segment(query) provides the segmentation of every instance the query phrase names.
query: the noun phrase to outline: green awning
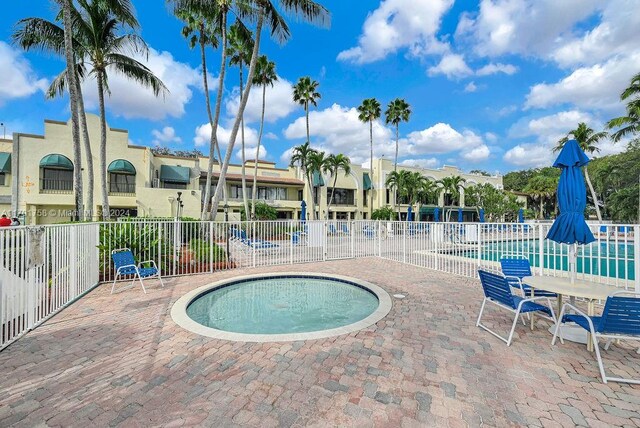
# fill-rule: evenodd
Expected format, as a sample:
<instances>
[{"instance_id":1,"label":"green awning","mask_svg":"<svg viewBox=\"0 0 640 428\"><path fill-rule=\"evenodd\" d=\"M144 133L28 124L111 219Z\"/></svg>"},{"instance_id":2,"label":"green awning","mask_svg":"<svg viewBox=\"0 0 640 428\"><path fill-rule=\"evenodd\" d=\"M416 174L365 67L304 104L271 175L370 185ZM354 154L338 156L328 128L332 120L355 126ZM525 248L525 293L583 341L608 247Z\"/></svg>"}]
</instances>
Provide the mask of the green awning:
<instances>
[{"instance_id":1,"label":"green awning","mask_svg":"<svg viewBox=\"0 0 640 428\"><path fill-rule=\"evenodd\" d=\"M325 186L325 183L323 177L318 171L314 171L312 177L312 183L314 187Z\"/></svg>"},{"instance_id":2,"label":"green awning","mask_svg":"<svg viewBox=\"0 0 640 428\"><path fill-rule=\"evenodd\" d=\"M436 208L439 208L435 206L424 206L424 205L420 207L419 213L422 214L433 214Z\"/></svg>"},{"instance_id":3,"label":"green awning","mask_svg":"<svg viewBox=\"0 0 640 428\"><path fill-rule=\"evenodd\" d=\"M110 163L108 167L108 172L113 173L131 174L133 175L137 174L135 168L129 161L121 159L117 159Z\"/></svg>"},{"instance_id":4,"label":"green awning","mask_svg":"<svg viewBox=\"0 0 640 428\"><path fill-rule=\"evenodd\" d=\"M166 182L185 184L190 184L190 169L187 167L165 165L161 165L160 174L160 180Z\"/></svg>"},{"instance_id":5,"label":"green awning","mask_svg":"<svg viewBox=\"0 0 640 428\"><path fill-rule=\"evenodd\" d=\"M65 170L73 170L73 164L68 158L63 155L57 154L49 154L41 159L40 163L40 167L53 168Z\"/></svg>"},{"instance_id":6,"label":"green awning","mask_svg":"<svg viewBox=\"0 0 640 428\"><path fill-rule=\"evenodd\" d=\"M0 173L10 173L11 171L11 154L9 153L0 153Z\"/></svg>"},{"instance_id":7,"label":"green awning","mask_svg":"<svg viewBox=\"0 0 640 428\"><path fill-rule=\"evenodd\" d=\"M368 173L364 173L363 176L363 190L371 190L373 187L371 179Z\"/></svg>"}]
</instances>

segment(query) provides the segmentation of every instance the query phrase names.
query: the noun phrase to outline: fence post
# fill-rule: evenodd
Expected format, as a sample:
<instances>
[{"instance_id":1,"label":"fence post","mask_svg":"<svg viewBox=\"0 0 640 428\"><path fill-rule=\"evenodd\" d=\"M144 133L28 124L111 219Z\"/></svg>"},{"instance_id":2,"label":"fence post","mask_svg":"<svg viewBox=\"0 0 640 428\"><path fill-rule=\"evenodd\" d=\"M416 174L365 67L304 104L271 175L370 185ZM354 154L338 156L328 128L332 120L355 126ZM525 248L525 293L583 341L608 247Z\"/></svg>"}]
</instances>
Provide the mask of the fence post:
<instances>
[{"instance_id":1,"label":"fence post","mask_svg":"<svg viewBox=\"0 0 640 428\"><path fill-rule=\"evenodd\" d=\"M634 256L635 278L635 291L640 293L640 225L636 225L634 228Z\"/></svg>"},{"instance_id":2,"label":"fence post","mask_svg":"<svg viewBox=\"0 0 640 428\"><path fill-rule=\"evenodd\" d=\"M209 220L209 243L208 243L210 250L209 264L210 270L209 268L210 273L214 273L214 251L217 255L217 250L213 251L214 248L218 248L214 241L214 222ZM226 254L226 262L228 265L229 259L229 254Z\"/></svg>"},{"instance_id":3,"label":"fence post","mask_svg":"<svg viewBox=\"0 0 640 428\"><path fill-rule=\"evenodd\" d=\"M406 244L407 230L407 226L406 222L403 222L403 263L407 264L407 255Z\"/></svg>"},{"instance_id":4,"label":"fence post","mask_svg":"<svg viewBox=\"0 0 640 428\"><path fill-rule=\"evenodd\" d=\"M350 236L351 250L351 258L355 258L355 222L350 220L349 225Z\"/></svg>"},{"instance_id":5,"label":"fence post","mask_svg":"<svg viewBox=\"0 0 640 428\"><path fill-rule=\"evenodd\" d=\"M78 244L77 227L69 226L70 232L69 236L70 252L70 258L69 275L72 299L78 296L78 285L77 276L78 268L77 264L78 254ZM35 287L35 280L34 285Z\"/></svg>"},{"instance_id":6,"label":"fence post","mask_svg":"<svg viewBox=\"0 0 640 428\"><path fill-rule=\"evenodd\" d=\"M290 243L290 264L294 264L294 237L295 235L297 240L298 238L298 244L300 244L300 242L299 242L302 238L301 234L298 233L299 228L295 220L293 220L289 223L290 227L289 226L290 233L289 237Z\"/></svg>"},{"instance_id":7,"label":"fence post","mask_svg":"<svg viewBox=\"0 0 640 428\"><path fill-rule=\"evenodd\" d=\"M378 220L377 230L378 232L378 257L381 257L382 239L382 235L381 220Z\"/></svg>"},{"instance_id":8,"label":"fence post","mask_svg":"<svg viewBox=\"0 0 640 428\"><path fill-rule=\"evenodd\" d=\"M254 248L252 250L252 264L255 269L256 265L256 252L255 248L256 236L256 230L257 224L255 220L254 220L247 224L250 224L252 228L252 244Z\"/></svg>"},{"instance_id":9,"label":"fence post","mask_svg":"<svg viewBox=\"0 0 640 428\"><path fill-rule=\"evenodd\" d=\"M322 247L323 261L327 261L328 235L328 227L327 222L322 222L323 228L323 242Z\"/></svg>"},{"instance_id":10,"label":"fence post","mask_svg":"<svg viewBox=\"0 0 640 428\"><path fill-rule=\"evenodd\" d=\"M539 275L543 275L544 273L544 245L543 230L543 226L542 222L537 224L538 230L538 250L539 256L538 254L539 260Z\"/></svg>"},{"instance_id":11,"label":"fence post","mask_svg":"<svg viewBox=\"0 0 640 428\"><path fill-rule=\"evenodd\" d=\"M482 224L478 224L477 227L478 228L477 235L477 246L478 244L477 253L478 267L480 268L482 265L482 248L483 244L482 240L483 236L482 231L483 229Z\"/></svg>"}]
</instances>

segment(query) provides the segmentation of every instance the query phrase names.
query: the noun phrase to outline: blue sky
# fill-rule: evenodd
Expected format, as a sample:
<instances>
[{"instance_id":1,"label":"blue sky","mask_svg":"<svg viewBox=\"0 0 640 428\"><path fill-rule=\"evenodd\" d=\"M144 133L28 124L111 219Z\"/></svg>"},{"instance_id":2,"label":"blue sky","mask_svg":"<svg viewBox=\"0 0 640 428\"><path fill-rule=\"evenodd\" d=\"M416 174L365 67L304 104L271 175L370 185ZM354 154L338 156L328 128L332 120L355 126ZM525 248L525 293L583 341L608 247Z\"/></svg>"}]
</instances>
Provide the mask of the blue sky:
<instances>
[{"instance_id":1,"label":"blue sky","mask_svg":"<svg viewBox=\"0 0 640 428\"><path fill-rule=\"evenodd\" d=\"M292 38L283 46L266 39L261 51L274 61L280 80L268 93L263 157L285 166L290 148L304 141L304 111L291 101L291 85L306 74L319 81L322 99L311 114L312 145L328 152L348 154L355 163L367 162L369 150L368 127L358 122L355 109L364 98L375 97L384 105L398 96L410 102L413 112L410 122L401 125L400 159L404 164L437 167L446 164L497 172L551 164L553 143L583 120L597 130L609 119L624 112L618 95L640 68L640 0L491 0L469 1L364 0L360 1L322 0L333 16L330 30L291 22ZM208 127L201 82L199 52L189 50L180 32L181 24L164 6L135 0L143 36L152 50L147 64L168 86L172 93L163 100L113 74L110 79L112 95L108 103L108 124L129 130L132 143L152 146L158 144L185 151L195 147L207 153ZM0 28L0 122L5 122L8 132L42 133L44 119L67 120L67 99L45 101L44 90L65 65L60 59L36 52L24 53L11 44L12 25ZM53 1L13 2L4 6L5 24L30 16L54 18ZM238 99L238 69L231 67L225 84L220 139L226 142ZM262 91L255 87L246 112L248 158L254 158ZM374 128L374 156L394 157L394 131L381 121ZM87 109L96 112L95 81L86 81L84 87ZM219 51L208 50L210 72L216 81L220 64ZM623 150L625 145L605 142L602 148L603 155ZM208 94L214 99L216 87ZM233 159L240 160L236 150Z\"/></svg>"}]
</instances>

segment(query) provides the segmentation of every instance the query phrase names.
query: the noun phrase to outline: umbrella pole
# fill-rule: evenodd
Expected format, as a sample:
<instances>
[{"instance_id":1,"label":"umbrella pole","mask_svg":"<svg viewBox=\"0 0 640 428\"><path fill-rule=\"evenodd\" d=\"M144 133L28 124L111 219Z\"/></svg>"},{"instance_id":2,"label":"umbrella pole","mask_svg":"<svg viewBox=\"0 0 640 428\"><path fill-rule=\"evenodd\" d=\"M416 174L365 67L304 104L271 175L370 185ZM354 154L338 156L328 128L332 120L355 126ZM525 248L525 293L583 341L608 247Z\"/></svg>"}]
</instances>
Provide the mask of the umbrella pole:
<instances>
[{"instance_id":1,"label":"umbrella pole","mask_svg":"<svg viewBox=\"0 0 640 428\"><path fill-rule=\"evenodd\" d=\"M577 244L571 244L569 250L570 276L572 286L575 282L577 271Z\"/></svg>"}]
</instances>

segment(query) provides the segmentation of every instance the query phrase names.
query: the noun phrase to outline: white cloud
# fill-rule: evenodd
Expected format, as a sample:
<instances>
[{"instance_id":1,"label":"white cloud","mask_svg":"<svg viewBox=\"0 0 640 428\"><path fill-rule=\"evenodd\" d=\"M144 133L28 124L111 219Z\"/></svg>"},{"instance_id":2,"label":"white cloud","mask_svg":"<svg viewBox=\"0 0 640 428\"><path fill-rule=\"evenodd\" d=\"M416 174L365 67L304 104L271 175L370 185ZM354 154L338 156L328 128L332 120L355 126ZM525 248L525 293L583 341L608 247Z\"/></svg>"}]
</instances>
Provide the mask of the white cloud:
<instances>
[{"instance_id":1,"label":"white cloud","mask_svg":"<svg viewBox=\"0 0 640 428\"><path fill-rule=\"evenodd\" d=\"M266 97L265 122L272 123L288 116L295 110L300 108L297 104L293 102L293 86L291 82L279 76L279 80L275 82L273 87L267 85ZM262 112L262 87L252 87L244 114L245 123L254 123L260 121ZM232 98L226 102L226 111L228 116L235 118L240 102L240 96L239 89L236 87Z\"/></svg>"},{"instance_id":2,"label":"white cloud","mask_svg":"<svg viewBox=\"0 0 640 428\"><path fill-rule=\"evenodd\" d=\"M245 147L245 160L254 160L256 157L256 145ZM261 144L259 154L259 160L263 160L267 158L267 151L263 144L262 146ZM235 153L236 160L242 161L242 153L240 148L238 148Z\"/></svg>"},{"instance_id":3,"label":"white cloud","mask_svg":"<svg viewBox=\"0 0 640 428\"><path fill-rule=\"evenodd\" d=\"M482 145L482 138L470 130L465 130L461 133L454 129L449 124L441 123L437 123L431 127L420 131L416 131L409 134L406 149L410 154L427 154L448 153L476 147Z\"/></svg>"},{"instance_id":4,"label":"white cloud","mask_svg":"<svg viewBox=\"0 0 640 428\"><path fill-rule=\"evenodd\" d=\"M185 106L191 101L194 88L198 89L202 88L200 71L187 64L176 61L170 52L159 52L150 48L148 59L141 56L135 58L151 69L154 73L167 87L170 93L163 97L155 97L151 90L143 87L113 70L109 70L109 85L111 92L111 96L106 98L106 104L112 114L130 119L135 118L142 118L154 120L161 120L167 117L182 117L185 113ZM97 85L94 79L83 82L83 89L87 109L96 109L98 105ZM215 78L210 84L210 89L216 87Z\"/></svg>"},{"instance_id":5,"label":"white cloud","mask_svg":"<svg viewBox=\"0 0 640 428\"><path fill-rule=\"evenodd\" d=\"M407 49L411 55L422 56L426 54L443 53L449 48L437 39L437 33L440 28L442 18L453 5L454 0L432 0L426 1L404 0L383 0L378 8L367 17L357 46L342 52L338 55L338 60L353 62L359 64L368 63L380 60L402 49Z\"/></svg>"},{"instance_id":6,"label":"white cloud","mask_svg":"<svg viewBox=\"0 0 640 428\"><path fill-rule=\"evenodd\" d=\"M0 40L0 107L8 100L27 97L32 95L39 91L45 92L49 85L48 79L39 78L32 68L31 65L21 52Z\"/></svg>"},{"instance_id":7,"label":"white cloud","mask_svg":"<svg viewBox=\"0 0 640 428\"><path fill-rule=\"evenodd\" d=\"M491 63L484 66L476 71L476 75L481 76L485 76L499 73L503 73L509 75L515 74L519 70L516 66L509 64L495 63Z\"/></svg>"},{"instance_id":8,"label":"white cloud","mask_svg":"<svg viewBox=\"0 0 640 428\"><path fill-rule=\"evenodd\" d=\"M553 51L566 43L566 38L571 37L575 26L596 12L605 3L601 0L567 0L561 1L541 0L482 0L477 15L464 14L460 20L456 33L457 39L466 39L474 46L474 50L480 55L493 57L508 54L517 54L529 56L549 57Z\"/></svg>"},{"instance_id":9,"label":"white cloud","mask_svg":"<svg viewBox=\"0 0 640 428\"><path fill-rule=\"evenodd\" d=\"M445 75L448 78L459 78L471 75L473 72L466 63L463 56L458 54L446 53L441 59L438 65L429 68L428 71L429 76L433 76L441 74Z\"/></svg>"},{"instance_id":10,"label":"white cloud","mask_svg":"<svg viewBox=\"0 0 640 428\"><path fill-rule=\"evenodd\" d=\"M498 138L499 137L495 134L491 132L488 132L484 134L484 137L488 142L493 143L497 142Z\"/></svg>"},{"instance_id":11,"label":"white cloud","mask_svg":"<svg viewBox=\"0 0 640 428\"><path fill-rule=\"evenodd\" d=\"M578 68L568 76L553 84L541 83L532 87L526 99L525 107L544 108L560 104L569 103L581 108L612 109L620 107L619 95L628 85L631 78L640 68L640 50L636 53L627 57L615 57L602 64L597 64L593 66Z\"/></svg>"},{"instance_id":12,"label":"white cloud","mask_svg":"<svg viewBox=\"0 0 640 428\"><path fill-rule=\"evenodd\" d=\"M490 155L490 150L488 146L483 144L479 146L463 152L461 155L465 160L470 161L476 162L477 161L481 161L487 159Z\"/></svg>"},{"instance_id":13,"label":"white cloud","mask_svg":"<svg viewBox=\"0 0 640 428\"><path fill-rule=\"evenodd\" d=\"M175 134L175 128L167 126L162 129L161 131L156 129L152 130L152 134L154 138L153 145L160 145L163 143L179 143L183 140Z\"/></svg>"},{"instance_id":14,"label":"white cloud","mask_svg":"<svg viewBox=\"0 0 640 428\"><path fill-rule=\"evenodd\" d=\"M435 158L423 158L421 159L406 159L400 162L399 161L399 165L409 167L413 167L430 169L437 168L440 162Z\"/></svg>"},{"instance_id":15,"label":"white cloud","mask_svg":"<svg viewBox=\"0 0 640 428\"><path fill-rule=\"evenodd\" d=\"M196 127L194 141L196 147L209 146L211 135L211 127L209 123ZM255 147L257 145L258 137L258 132L253 128L249 127L245 127L245 147ZM217 132L218 141L222 150L226 148L229 142L231 130L219 125ZM238 134L234 147L239 149L241 146L241 141L239 133Z\"/></svg>"},{"instance_id":16,"label":"white cloud","mask_svg":"<svg viewBox=\"0 0 640 428\"><path fill-rule=\"evenodd\" d=\"M478 88L478 86L472 81L467 84L464 89L464 92L471 93L476 92Z\"/></svg>"},{"instance_id":17,"label":"white cloud","mask_svg":"<svg viewBox=\"0 0 640 428\"><path fill-rule=\"evenodd\" d=\"M521 167L534 167L551 166L553 159L553 153L549 147L538 145L540 144L520 144L507 151L502 159L509 163Z\"/></svg>"}]
</instances>

